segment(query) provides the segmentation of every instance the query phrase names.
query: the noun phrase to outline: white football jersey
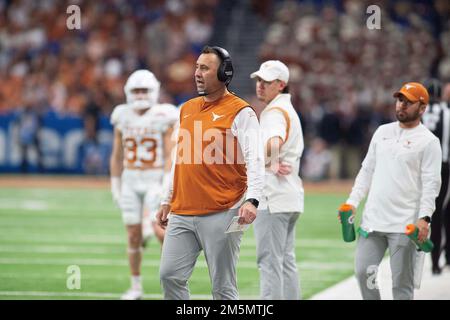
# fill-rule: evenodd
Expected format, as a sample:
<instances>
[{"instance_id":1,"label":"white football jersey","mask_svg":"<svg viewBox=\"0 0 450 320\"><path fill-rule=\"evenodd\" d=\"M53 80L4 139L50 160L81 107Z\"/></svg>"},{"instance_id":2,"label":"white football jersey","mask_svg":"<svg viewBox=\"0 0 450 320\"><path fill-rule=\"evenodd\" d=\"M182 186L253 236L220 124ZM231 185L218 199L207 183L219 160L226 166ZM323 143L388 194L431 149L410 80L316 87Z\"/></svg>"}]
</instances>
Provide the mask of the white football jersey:
<instances>
[{"instance_id":1,"label":"white football jersey","mask_svg":"<svg viewBox=\"0 0 450 320\"><path fill-rule=\"evenodd\" d=\"M124 167L131 169L151 169L162 168L164 164L164 133L179 119L179 110L174 106L170 104L158 104L153 106L143 114L139 115L133 108L126 104L122 104L115 107L111 115L111 124L122 133L122 140L124 160Z\"/></svg>"}]
</instances>

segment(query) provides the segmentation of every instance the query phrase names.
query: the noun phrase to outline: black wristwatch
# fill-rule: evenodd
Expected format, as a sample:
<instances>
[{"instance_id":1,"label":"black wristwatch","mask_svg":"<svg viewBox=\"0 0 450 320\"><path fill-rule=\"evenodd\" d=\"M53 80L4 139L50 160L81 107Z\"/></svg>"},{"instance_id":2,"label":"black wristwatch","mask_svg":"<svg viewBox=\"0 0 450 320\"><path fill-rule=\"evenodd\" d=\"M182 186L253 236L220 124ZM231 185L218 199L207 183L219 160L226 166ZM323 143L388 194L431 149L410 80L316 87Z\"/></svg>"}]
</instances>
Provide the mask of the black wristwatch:
<instances>
[{"instance_id":1,"label":"black wristwatch","mask_svg":"<svg viewBox=\"0 0 450 320\"><path fill-rule=\"evenodd\" d=\"M419 218L422 219L428 223L431 223L431 218L429 216L426 216Z\"/></svg>"},{"instance_id":2,"label":"black wristwatch","mask_svg":"<svg viewBox=\"0 0 450 320\"><path fill-rule=\"evenodd\" d=\"M257 209L259 205L259 201L254 198L249 198L248 200L247 198L245 202L249 202L255 206Z\"/></svg>"}]
</instances>

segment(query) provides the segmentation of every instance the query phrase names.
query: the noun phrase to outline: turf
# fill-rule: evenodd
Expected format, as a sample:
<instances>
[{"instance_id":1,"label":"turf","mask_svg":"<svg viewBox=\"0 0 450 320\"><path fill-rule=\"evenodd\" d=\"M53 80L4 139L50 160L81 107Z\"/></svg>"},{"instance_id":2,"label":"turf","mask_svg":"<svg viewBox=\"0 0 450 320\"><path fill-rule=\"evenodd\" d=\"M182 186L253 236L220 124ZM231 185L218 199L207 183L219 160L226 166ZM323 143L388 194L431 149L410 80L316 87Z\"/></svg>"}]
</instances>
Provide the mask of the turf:
<instances>
[{"instance_id":1,"label":"turf","mask_svg":"<svg viewBox=\"0 0 450 320\"><path fill-rule=\"evenodd\" d=\"M110 193L107 189L0 188L0 299L117 299L128 288L129 280L126 253L126 236L119 212L112 202ZM305 201L305 213L301 215L297 225L296 250L303 299L308 299L314 294L352 275L354 243L348 244L341 240L340 226L336 216L336 208L346 199L346 194L316 193L308 192ZM252 227L244 235L238 267L238 283L241 299L257 299L259 280L255 254L255 243ZM160 246L154 241L145 250L143 271L146 299L161 299L161 294L158 275ZM193 299L211 299L209 275L202 254L190 280L190 288ZM81 289L67 289L68 269L71 265L79 266L81 273Z\"/></svg>"}]
</instances>

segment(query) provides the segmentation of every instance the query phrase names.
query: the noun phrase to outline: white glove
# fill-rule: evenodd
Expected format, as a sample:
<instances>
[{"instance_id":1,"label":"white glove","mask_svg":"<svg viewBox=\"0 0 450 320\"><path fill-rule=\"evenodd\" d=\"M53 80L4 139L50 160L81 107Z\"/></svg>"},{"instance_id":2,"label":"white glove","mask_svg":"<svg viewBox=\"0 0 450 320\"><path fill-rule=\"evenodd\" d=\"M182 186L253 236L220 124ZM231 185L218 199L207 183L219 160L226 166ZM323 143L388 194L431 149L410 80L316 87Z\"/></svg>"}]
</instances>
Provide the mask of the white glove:
<instances>
[{"instance_id":1,"label":"white glove","mask_svg":"<svg viewBox=\"0 0 450 320\"><path fill-rule=\"evenodd\" d=\"M121 181L120 177L111 177L111 191L113 199L113 200L118 207L120 207L121 189Z\"/></svg>"}]
</instances>

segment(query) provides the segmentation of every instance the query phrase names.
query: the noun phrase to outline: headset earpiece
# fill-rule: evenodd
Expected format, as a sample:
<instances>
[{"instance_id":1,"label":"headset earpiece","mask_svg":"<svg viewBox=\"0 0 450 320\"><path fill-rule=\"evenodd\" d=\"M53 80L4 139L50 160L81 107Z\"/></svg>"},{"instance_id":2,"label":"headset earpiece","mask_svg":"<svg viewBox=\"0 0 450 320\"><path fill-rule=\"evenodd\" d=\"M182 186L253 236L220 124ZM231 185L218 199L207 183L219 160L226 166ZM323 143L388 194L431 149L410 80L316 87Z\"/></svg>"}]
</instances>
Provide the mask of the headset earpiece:
<instances>
[{"instance_id":1,"label":"headset earpiece","mask_svg":"<svg viewBox=\"0 0 450 320\"><path fill-rule=\"evenodd\" d=\"M217 53L221 60L221 63L217 71L217 76L219 80L219 81L223 82L227 85L231 82L233 75L234 70L233 67L231 58L227 50L217 46L213 46L212 49L214 49Z\"/></svg>"}]
</instances>

